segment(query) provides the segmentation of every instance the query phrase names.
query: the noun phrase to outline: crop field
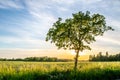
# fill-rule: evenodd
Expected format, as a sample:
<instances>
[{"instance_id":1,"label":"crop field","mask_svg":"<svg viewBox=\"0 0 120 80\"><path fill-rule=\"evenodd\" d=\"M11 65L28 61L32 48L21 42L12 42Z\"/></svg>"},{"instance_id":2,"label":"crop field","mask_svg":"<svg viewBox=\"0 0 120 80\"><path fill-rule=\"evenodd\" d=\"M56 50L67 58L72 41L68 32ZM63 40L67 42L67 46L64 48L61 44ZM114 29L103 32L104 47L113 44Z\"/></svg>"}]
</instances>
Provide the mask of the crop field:
<instances>
[{"instance_id":1,"label":"crop field","mask_svg":"<svg viewBox=\"0 0 120 80\"><path fill-rule=\"evenodd\" d=\"M14 61L1 61L0 64L0 80L115 80L120 79L120 62L79 62L78 65L78 70L76 71L73 70L74 64L73 62L30 62Z\"/></svg>"}]
</instances>

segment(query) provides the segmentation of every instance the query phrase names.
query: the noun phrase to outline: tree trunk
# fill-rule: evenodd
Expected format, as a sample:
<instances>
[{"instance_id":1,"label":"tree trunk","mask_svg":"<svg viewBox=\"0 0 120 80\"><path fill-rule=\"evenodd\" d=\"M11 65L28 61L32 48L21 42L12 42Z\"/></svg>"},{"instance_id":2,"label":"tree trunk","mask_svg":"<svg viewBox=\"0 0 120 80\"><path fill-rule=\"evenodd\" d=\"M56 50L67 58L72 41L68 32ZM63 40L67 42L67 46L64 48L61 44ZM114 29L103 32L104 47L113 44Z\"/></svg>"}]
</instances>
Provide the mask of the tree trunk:
<instances>
[{"instance_id":1,"label":"tree trunk","mask_svg":"<svg viewBox=\"0 0 120 80\"><path fill-rule=\"evenodd\" d=\"M77 66L79 54L79 50L77 50L76 53L74 66L74 70L76 71L77 70Z\"/></svg>"}]
</instances>

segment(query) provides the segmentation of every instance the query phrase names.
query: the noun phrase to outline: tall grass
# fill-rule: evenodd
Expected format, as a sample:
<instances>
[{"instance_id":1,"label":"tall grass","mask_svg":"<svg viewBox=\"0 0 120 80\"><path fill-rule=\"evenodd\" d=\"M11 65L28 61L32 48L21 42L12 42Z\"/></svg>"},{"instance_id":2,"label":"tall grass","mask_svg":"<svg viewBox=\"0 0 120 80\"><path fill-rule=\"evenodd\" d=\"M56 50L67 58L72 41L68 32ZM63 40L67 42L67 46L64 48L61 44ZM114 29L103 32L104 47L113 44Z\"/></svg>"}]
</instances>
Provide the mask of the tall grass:
<instances>
[{"instance_id":1,"label":"tall grass","mask_svg":"<svg viewBox=\"0 0 120 80\"><path fill-rule=\"evenodd\" d=\"M111 80L120 79L120 62L80 62L78 65L78 70L76 73L73 69L73 65L74 66L73 62L15 62L5 61L1 61L0 64L0 80Z\"/></svg>"}]
</instances>

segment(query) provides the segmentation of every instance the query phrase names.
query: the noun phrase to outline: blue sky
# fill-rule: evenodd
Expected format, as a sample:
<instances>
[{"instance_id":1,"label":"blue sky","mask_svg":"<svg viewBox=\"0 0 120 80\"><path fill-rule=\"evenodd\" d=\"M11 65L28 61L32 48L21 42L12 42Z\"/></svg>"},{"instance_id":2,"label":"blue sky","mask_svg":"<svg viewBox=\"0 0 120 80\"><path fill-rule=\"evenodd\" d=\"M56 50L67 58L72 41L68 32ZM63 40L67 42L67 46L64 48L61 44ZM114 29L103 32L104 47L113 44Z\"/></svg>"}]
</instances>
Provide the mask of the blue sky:
<instances>
[{"instance_id":1,"label":"blue sky","mask_svg":"<svg viewBox=\"0 0 120 80\"><path fill-rule=\"evenodd\" d=\"M92 49L92 51L87 51L84 53L95 53L100 51L104 52L107 51L111 53L119 53L120 49L120 8L120 1L118 0L109 0L111 1L105 0L0 0L0 56L2 57L22 57L31 56L43 55L43 53L51 55L57 55L50 52L56 53L58 52L56 47L52 44L48 42L45 41L45 39L47 32L52 25L57 19L58 17L62 17L63 19L70 18L72 13L77 13L75 12L81 11L86 12L84 11L89 11L92 13L90 14L97 13L104 15L106 18L107 25L108 25L112 26L115 30L114 32L110 31L106 32L103 37L97 37L96 39L97 41L91 45ZM69 53L69 51L64 51L65 54ZM61 53L62 55L63 51L59 52L60 55ZM38 52L35 54L36 50Z\"/></svg>"}]
</instances>

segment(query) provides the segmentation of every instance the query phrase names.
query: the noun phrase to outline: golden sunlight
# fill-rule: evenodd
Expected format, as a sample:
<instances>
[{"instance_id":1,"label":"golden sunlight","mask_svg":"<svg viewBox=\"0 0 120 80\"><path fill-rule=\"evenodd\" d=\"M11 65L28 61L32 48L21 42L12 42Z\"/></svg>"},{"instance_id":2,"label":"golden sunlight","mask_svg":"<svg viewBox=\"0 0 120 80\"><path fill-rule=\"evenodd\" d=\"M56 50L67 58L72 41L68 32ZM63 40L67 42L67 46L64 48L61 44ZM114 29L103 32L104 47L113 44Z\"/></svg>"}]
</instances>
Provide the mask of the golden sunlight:
<instances>
[{"instance_id":1,"label":"golden sunlight","mask_svg":"<svg viewBox=\"0 0 120 80\"><path fill-rule=\"evenodd\" d=\"M76 54L74 50L72 50L69 52L73 55L77 55ZM79 52L79 55L86 55L86 53L84 52Z\"/></svg>"}]
</instances>

